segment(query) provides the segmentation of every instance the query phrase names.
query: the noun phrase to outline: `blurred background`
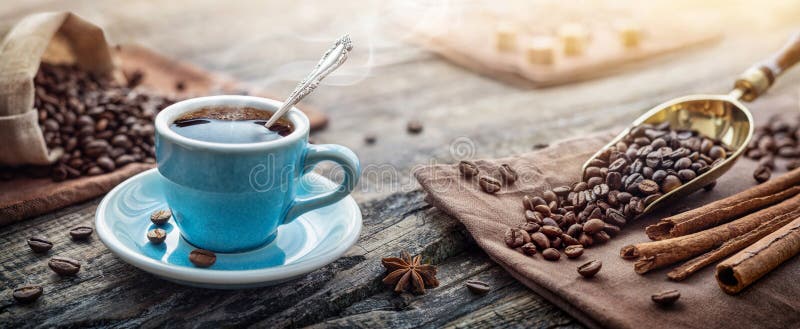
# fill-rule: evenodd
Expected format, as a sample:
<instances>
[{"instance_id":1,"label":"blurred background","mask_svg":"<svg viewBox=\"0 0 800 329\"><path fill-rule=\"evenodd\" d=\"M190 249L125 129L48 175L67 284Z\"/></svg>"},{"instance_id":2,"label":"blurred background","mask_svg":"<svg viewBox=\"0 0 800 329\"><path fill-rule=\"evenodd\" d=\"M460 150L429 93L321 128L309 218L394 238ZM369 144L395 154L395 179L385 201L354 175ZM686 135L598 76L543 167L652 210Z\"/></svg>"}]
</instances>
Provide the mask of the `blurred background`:
<instances>
[{"instance_id":1,"label":"blurred background","mask_svg":"<svg viewBox=\"0 0 800 329\"><path fill-rule=\"evenodd\" d=\"M658 1L636 2L610 1L244 1L64 1L32 0L7 4L0 8L0 31L7 31L18 19L35 12L69 10L102 27L112 44L139 44L168 57L193 64L245 82L278 97L287 94L338 36L349 32L356 46L350 60L301 105L324 111L330 118L327 128L312 135L318 143L335 142L355 149L366 166L390 166L394 173L365 176L361 198L371 198L416 187L409 174L415 165L527 152L534 145L624 125L650 107L671 98L691 93L726 93L739 73L779 47L798 26L800 4L796 1ZM578 25L584 34L585 51L577 56L565 57L558 43L553 64L534 66L526 62L529 40L549 36L561 43L564 24ZM621 22L634 25L641 48L626 51L616 40ZM798 96L798 74L788 75L771 92ZM517 49L510 52L498 49L498 32L510 25ZM421 119L426 127L419 136L406 133L406 123L412 116ZM525 83L541 78L558 80L552 87ZM368 133L377 137L374 145L364 142ZM656 46L662 41L670 46L666 52Z\"/></svg>"}]
</instances>

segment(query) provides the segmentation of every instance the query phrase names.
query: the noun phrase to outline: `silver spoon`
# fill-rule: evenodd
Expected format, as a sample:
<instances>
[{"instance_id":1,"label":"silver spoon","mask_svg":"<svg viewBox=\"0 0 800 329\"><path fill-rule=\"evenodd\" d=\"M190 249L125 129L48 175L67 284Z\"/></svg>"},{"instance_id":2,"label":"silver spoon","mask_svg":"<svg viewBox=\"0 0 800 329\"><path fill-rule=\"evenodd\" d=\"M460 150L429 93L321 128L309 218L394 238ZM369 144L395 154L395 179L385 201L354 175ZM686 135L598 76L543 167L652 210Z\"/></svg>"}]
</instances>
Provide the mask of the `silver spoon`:
<instances>
[{"instance_id":1,"label":"silver spoon","mask_svg":"<svg viewBox=\"0 0 800 329\"><path fill-rule=\"evenodd\" d=\"M327 51L322 57L316 66L305 79L301 81L279 109L274 113L265 125L265 127L269 128L291 109L291 108L306 96L316 89L322 79L335 70L344 63L348 56L349 51L352 50L352 43L348 35L344 35L336 41L332 48Z\"/></svg>"}]
</instances>

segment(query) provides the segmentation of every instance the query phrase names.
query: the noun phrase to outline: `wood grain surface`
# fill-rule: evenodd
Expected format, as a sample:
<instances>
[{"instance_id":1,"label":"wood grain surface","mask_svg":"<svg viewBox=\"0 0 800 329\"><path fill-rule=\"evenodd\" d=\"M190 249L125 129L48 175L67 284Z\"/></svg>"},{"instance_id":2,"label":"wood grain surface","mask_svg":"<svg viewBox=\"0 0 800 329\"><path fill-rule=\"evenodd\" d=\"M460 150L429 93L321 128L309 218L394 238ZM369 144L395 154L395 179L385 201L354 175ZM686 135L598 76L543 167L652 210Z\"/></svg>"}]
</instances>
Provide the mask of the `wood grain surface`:
<instances>
[{"instance_id":1,"label":"wood grain surface","mask_svg":"<svg viewBox=\"0 0 800 329\"><path fill-rule=\"evenodd\" d=\"M747 32L730 35L714 46L675 56L668 56L635 71L598 80L539 90L519 89L464 70L426 52L401 42L403 34L381 24L380 14L398 9L382 1L298 1L289 6L283 1L146 1L138 2L30 0L0 7L0 31L30 12L69 9L104 27L113 43L135 43L263 87L272 94L288 94L297 80L336 36L350 31L357 47L348 69L303 102L330 115L329 127L311 136L319 143L338 143L354 149L366 170L355 196L364 214L364 229L358 242L342 258L302 278L274 287L234 291L215 291L180 286L144 273L113 256L95 236L85 243L71 243L66 231L75 225L92 225L98 199L0 229L0 327L229 327L474 327L581 328L576 320L515 281L479 250L459 223L428 205L410 173L415 166L434 162L447 163L466 158L506 156L530 150L533 145L625 125L647 108L676 96L694 93L727 92L738 73L782 44L791 28L765 23ZM379 259L405 249L438 264L441 286L422 296L394 294L379 282L384 273ZM57 244L52 253L80 259L84 265L77 278L58 278L46 267L47 256L32 254L24 242L30 235L47 235ZM33 305L17 305L10 296L12 289L27 282L43 284L46 294ZM790 70L771 92L798 95L800 74ZM471 295L462 284L471 278L487 281L495 288L485 296ZM413 117L423 120L426 129L419 135L407 135L404 124ZM368 146L363 139L368 132L377 135L377 143Z\"/></svg>"}]
</instances>

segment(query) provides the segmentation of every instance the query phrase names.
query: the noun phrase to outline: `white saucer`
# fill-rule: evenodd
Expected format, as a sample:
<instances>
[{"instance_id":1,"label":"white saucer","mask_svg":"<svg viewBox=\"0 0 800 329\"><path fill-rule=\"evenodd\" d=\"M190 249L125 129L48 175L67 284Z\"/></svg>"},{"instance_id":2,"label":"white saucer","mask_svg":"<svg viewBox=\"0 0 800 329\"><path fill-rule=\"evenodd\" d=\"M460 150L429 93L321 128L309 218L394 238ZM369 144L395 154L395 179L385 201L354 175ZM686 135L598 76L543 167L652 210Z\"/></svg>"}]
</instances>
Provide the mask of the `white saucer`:
<instances>
[{"instance_id":1,"label":"white saucer","mask_svg":"<svg viewBox=\"0 0 800 329\"><path fill-rule=\"evenodd\" d=\"M188 255L195 247L187 243L180 235L180 230L172 220L162 227L168 232L167 240L161 245L152 245L146 237L146 232L155 227L149 220L150 214L155 210L168 208L163 197L159 180L164 179L155 168L130 178L116 187L104 197L96 212L95 228L102 242L116 255L129 264L168 280L187 285L219 289L235 289L273 285L308 273L329 264L344 254L358 239L362 225L361 212L353 198L349 196L332 205L314 210L301 216L291 223L279 227L277 238L269 244L251 251L239 253L218 253L216 262L210 268L196 268L188 259ZM299 198L307 194L310 189L319 194L320 189L333 189L338 185L319 175L312 173L305 175L297 193Z\"/></svg>"}]
</instances>

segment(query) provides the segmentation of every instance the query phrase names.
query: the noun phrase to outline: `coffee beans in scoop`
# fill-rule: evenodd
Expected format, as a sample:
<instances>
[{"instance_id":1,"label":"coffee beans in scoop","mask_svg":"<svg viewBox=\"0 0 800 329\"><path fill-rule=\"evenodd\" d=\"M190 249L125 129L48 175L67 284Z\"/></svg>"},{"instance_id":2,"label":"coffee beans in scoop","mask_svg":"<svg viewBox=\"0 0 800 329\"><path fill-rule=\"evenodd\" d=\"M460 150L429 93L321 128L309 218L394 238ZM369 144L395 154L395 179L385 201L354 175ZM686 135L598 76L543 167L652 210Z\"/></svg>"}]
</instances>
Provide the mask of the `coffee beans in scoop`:
<instances>
[{"instance_id":1,"label":"coffee beans in scoop","mask_svg":"<svg viewBox=\"0 0 800 329\"><path fill-rule=\"evenodd\" d=\"M509 248L517 248L523 245L520 230L529 235L531 244L537 248L545 259L555 261L560 259L559 249L563 249L568 258L575 258L581 255L584 248L605 243L618 234L622 227L642 213L652 202L698 177L726 159L731 152L729 148L717 140L702 136L697 131L672 129L667 123L658 125L645 124L635 127L618 143L602 151L598 157L590 161L583 174L582 180L568 186L558 186L539 195L527 195L522 198L526 220L533 224L510 229L505 241ZM534 252L523 250L525 254L533 256Z\"/></svg>"}]
</instances>

